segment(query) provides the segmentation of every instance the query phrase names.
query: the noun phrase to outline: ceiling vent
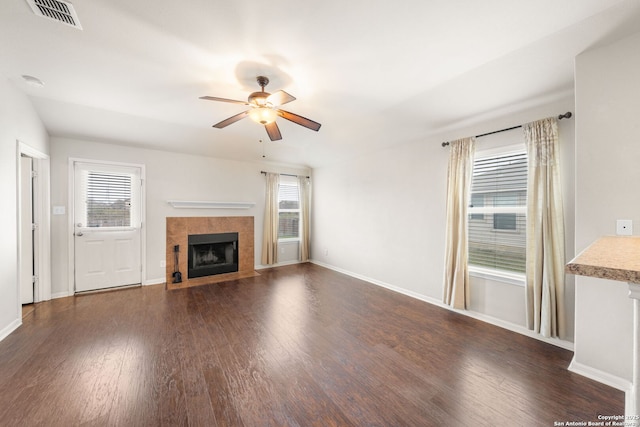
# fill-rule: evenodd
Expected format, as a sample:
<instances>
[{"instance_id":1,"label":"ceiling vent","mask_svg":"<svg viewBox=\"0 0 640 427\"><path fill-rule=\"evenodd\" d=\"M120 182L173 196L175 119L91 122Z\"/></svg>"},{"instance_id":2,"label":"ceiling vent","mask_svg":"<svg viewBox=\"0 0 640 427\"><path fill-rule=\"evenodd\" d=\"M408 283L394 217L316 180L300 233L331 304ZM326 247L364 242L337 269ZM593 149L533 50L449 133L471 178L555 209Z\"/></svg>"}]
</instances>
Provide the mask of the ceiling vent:
<instances>
[{"instance_id":1,"label":"ceiling vent","mask_svg":"<svg viewBox=\"0 0 640 427\"><path fill-rule=\"evenodd\" d=\"M78 17L72 4L61 0L26 0L35 14L42 17L57 21L78 29L82 29Z\"/></svg>"}]
</instances>

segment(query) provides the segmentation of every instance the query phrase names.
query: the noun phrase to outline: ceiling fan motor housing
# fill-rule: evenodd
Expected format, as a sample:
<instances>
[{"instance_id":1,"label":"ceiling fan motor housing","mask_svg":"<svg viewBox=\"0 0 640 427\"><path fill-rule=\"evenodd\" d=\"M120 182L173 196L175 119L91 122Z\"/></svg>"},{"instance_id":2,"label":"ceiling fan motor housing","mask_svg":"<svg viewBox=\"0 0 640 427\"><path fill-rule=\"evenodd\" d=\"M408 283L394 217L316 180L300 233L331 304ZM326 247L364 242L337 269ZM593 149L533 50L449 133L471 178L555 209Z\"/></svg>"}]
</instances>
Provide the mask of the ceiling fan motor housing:
<instances>
[{"instance_id":1,"label":"ceiling fan motor housing","mask_svg":"<svg viewBox=\"0 0 640 427\"><path fill-rule=\"evenodd\" d=\"M262 91L257 91L259 92L254 92L250 94L248 98L248 102L253 105L259 107L266 106L270 107L272 106L267 104L267 99L270 95L270 93Z\"/></svg>"}]
</instances>

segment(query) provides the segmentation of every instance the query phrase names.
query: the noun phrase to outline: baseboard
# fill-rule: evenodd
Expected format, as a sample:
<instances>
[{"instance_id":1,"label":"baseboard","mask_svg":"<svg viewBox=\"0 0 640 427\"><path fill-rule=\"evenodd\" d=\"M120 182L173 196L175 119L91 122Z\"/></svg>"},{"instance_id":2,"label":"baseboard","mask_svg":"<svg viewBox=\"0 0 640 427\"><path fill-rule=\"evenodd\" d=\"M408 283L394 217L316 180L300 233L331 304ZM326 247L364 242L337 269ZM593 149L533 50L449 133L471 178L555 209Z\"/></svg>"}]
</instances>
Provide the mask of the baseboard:
<instances>
[{"instance_id":1,"label":"baseboard","mask_svg":"<svg viewBox=\"0 0 640 427\"><path fill-rule=\"evenodd\" d=\"M631 389L631 381L626 380L617 376L608 373L592 367L576 362L574 356L568 368L569 371L591 379L598 382L609 386L628 393Z\"/></svg>"},{"instance_id":2,"label":"baseboard","mask_svg":"<svg viewBox=\"0 0 640 427\"><path fill-rule=\"evenodd\" d=\"M62 298L70 296L68 292L64 291L66 292L62 292L52 293L51 298L51 299L55 299Z\"/></svg>"},{"instance_id":3,"label":"baseboard","mask_svg":"<svg viewBox=\"0 0 640 427\"><path fill-rule=\"evenodd\" d=\"M163 284L167 281L166 280L165 278L157 278L153 279L148 279L144 281L143 286L147 286L154 285Z\"/></svg>"},{"instance_id":4,"label":"baseboard","mask_svg":"<svg viewBox=\"0 0 640 427\"><path fill-rule=\"evenodd\" d=\"M531 338L568 350L574 351L574 343L554 338L546 338L520 325L513 324L484 314L467 310L462 310L454 309L438 300L434 298L408 290L374 279L327 264L315 260L311 260L312 263L382 287L393 291L463 315L470 317Z\"/></svg>"},{"instance_id":5,"label":"baseboard","mask_svg":"<svg viewBox=\"0 0 640 427\"><path fill-rule=\"evenodd\" d=\"M258 265L254 266L255 270L261 270L276 267L291 265L303 263L301 261L295 260L293 261L287 261L274 264L270 265Z\"/></svg>"},{"instance_id":6,"label":"baseboard","mask_svg":"<svg viewBox=\"0 0 640 427\"><path fill-rule=\"evenodd\" d=\"M21 317L17 319L16 319L0 331L0 341L1 341L22 325L22 321Z\"/></svg>"}]
</instances>

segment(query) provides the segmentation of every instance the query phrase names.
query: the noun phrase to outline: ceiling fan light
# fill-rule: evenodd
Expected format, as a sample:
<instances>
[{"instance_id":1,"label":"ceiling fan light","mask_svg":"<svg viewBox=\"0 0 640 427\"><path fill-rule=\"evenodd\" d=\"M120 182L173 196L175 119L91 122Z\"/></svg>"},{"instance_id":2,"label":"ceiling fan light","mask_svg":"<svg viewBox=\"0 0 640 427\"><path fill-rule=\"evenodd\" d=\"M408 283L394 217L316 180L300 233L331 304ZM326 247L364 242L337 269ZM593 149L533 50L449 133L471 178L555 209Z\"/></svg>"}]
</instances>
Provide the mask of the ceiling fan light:
<instances>
[{"instance_id":1,"label":"ceiling fan light","mask_svg":"<svg viewBox=\"0 0 640 427\"><path fill-rule=\"evenodd\" d=\"M254 122L265 125L275 122L278 115L276 111L270 108L264 107L257 107L249 110L249 115Z\"/></svg>"}]
</instances>

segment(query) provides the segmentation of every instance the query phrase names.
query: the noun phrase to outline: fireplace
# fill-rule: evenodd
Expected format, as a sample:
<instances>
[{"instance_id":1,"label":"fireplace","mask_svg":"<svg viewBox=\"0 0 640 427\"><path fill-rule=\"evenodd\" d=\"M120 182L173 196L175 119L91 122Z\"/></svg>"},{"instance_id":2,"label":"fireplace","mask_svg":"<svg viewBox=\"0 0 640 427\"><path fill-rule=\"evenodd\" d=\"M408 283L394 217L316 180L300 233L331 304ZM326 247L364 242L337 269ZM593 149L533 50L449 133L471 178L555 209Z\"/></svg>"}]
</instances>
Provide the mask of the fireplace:
<instances>
[{"instance_id":1,"label":"fireplace","mask_svg":"<svg viewBox=\"0 0 640 427\"><path fill-rule=\"evenodd\" d=\"M188 235L188 278L195 278L235 272L239 272L238 253L238 232L230 232L228 233L202 234Z\"/></svg>"},{"instance_id":2,"label":"fireplace","mask_svg":"<svg viewBox=\"0 0 640 427\"><path fill-rule=\"evenodd\" d=\"M212 217L166 217L166 243L165 252L166 266L165 273L167 289L177 289L195 286L206 285L257 276L258 274L254 269L255 264L254 259L254 216L238 216ZM223 250L212 248L210 256L208 247L202 254L203 258L196 269L190 267L194 266L193 257L199 252L194 252L189 243L201 244L231 243L236 240L235 252L232 263L227 262L227 244ZM194 237L209 234L221 234L225 236L234 235L229 239L220 239L209 240L208 238ZM222 267L220 264L237 264L233 272L216 274L226 270L229 266ZM174 282L174 271L181 271L182 282ZM190 277L190 269L201 277ZM199 275L205 273L214 275ZM224 259L224 263L219 262Z\"/></svg>"}]
</instances>

